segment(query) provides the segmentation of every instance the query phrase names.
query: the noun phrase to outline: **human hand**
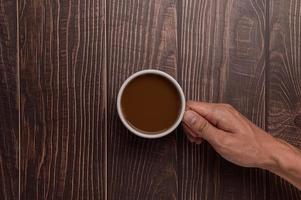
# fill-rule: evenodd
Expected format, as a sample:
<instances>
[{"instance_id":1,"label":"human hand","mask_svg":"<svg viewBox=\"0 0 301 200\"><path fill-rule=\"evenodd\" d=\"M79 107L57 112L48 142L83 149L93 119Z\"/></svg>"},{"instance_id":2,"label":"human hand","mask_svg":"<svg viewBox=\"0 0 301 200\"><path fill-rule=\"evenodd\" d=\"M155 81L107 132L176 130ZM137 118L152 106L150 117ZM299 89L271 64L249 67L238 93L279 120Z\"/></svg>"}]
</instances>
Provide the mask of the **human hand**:
<instances>
[{"instance_id":1,"label":"human hand","mask_svg":"<svg viewBox=\"0 0 301 200\"><path fill-rule=\"evenodd\" d=\"M282 140L274 138L263 130L258 127L242 115L231 106L226 104L215 104L196 102L188 102L186 110L184 115L183 124L186 134L190 141L200 144L204 139L209 142L218 153L227 160L235 164L246 167L256 167L268 170L280 176L301 190L301 151Z\"/></svg>"},{"instance_id":2,"label":"human hand","mask_svg":"<svg viewBox=\"0 0 301 200\"><path fill-rule=\"evenodd\" d=\"M204 139L209 142L220 155L229 161L238 165L246 167L254 167L267 168L272 162L271 157L269 152L272 146L277 140L251 122L237 111L231 106L226 104L215 104L196 102L188 102L183 121L184 129L189 140L198 144Z\"/></svg>"}]
</instances>

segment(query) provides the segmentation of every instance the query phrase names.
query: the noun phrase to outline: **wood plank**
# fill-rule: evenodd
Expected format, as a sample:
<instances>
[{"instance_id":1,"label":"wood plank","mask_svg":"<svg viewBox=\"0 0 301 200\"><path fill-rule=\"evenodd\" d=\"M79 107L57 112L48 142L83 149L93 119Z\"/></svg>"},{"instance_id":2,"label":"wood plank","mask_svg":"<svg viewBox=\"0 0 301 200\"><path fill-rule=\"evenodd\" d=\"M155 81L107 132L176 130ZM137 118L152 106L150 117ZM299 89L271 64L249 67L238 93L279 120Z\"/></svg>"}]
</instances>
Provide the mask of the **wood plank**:
<instances>
[{"instance_id":1,"label":"wood plank","mask_svg":"<svg viewBox=\"0 0 301 200\"><path fill-rule=\"evenodd\" d=\"M269 22L270 34L268 77L268 117L268 129L274 136L285 140L295 146L301 149L301 74L301 2L298 0L275 0L270 2L270 10L269 14L270 18ZM301 199L301 192L278 177L271 175L269 176L270 194L270 198L275 200L286 199Z\"/></svg>"},{"instance_id":2,"label":"wood plank","mask_svg":"<svg viewBox=\"0 0 301 200\"><path fill-rule=\"evenodd\" d=\"M266 15L267 5L265 0L243 0L233 4L233 13L231 18L230 33L233 33L229 41L229 53L228 74L224 96L224 101L231 104L245 116L255 124L264 129L266 128L266 90L265 86L266 66L265 60L266 56L265 42L266 36ZM250 169L242 168L222 162L222 167L224 176L221 182L223 185L223 191L222 196L235 196L235 199L268 199L267 192L266 172L259 169ZM241 195L235 194L240 191ZM231 173L231 176L226 175Z\"/></svg>"},{"instance_id":3,"label":"wood plank","mask_svg":"<svg viewBox=\"0 0 301 200\"><path fill-rule=\"evenodd\" d=\"M216 1L200 1L196 0L192 1L188 1L180 0L178 6L178 28L179 52L178 56L179 64L179 76L181 84L187 99L213 102L217 102L219 98L219 67L222 63L223 56L221 50L223 35L220 28L224 28L225 24L216 24L223 23L220 18L225 16L226 20L228 14L226 10L218 11L222 8L226 9L226 3L216 3ZM178 136L178 164L179 200L192 199L219 199L218 195L220 186L219 167L219 161L215 152L208 144L203 144L198 146L190 143L186 138L182 132Z\"/></svg>"},{"instance_id":4,"label":"wood plank","mask_svg":"<svg viewBox=\"0 0 301 200\"><path fill-rule=\"evenodd\" d=\"M16 1L4 0L0 0L0 199L6 200L7 199L18 199L18 189L19 163L18 159L19 137L19 99L18 78L17 43L17 28Z\"/></svg>"},{"instance_id":5,"label":"wood plank","mask_svg":"<svg viewBox=\"0 0 301 200\"><path fill-rule=\"evenodd\" d=\"M163 138L155 140L148 140L139 138L126 130L119 119L117 114L116 105L116 99L118 91L121 85L126 78L133 73L140 70L150 68L163 70L176 77L176 69L177 65L176 60L177 51L176 40L176 5L174 0L155 0L151 1L137 0L131 1L117 0L107 1L108 13L108 57L108 155L108 199L176 199L177 195L176 154L176 148L175 133Z\"/></svg>"},{"instance_id":6,"label":"wood plank","mask_svg":"<svg viewBox=\"0 0 301 200\"><path fill-rule=\"evenodd\" d=\"M101 0L50 1L39 0L41 1L19 1L20 31L21 108L21 199L106 199L106 74L105 55L106 51L105 10L105 1Z\"/></svg>"},{"instance_id":7,"label":"wood plank","mask_svg":"<svg viewBox=\"0 0 301 200\"><path fill-rule=\"evenodd\" d=\"M228 102L255 123L265 129L265 65L264 58L265 54L264 47L265 25L265 1L244 0L240 1L212 1L207 0L179 1L180 12L179 23L179 64L181 68L179 73L185 93L188 99L212 102ZM179 199L266 199L266 174L259 170L244 169L229 163L216 154L210 145L204 144L199 146L191 144L179 135L178 157L179 167Z\"/></svg>"}]
</instances>

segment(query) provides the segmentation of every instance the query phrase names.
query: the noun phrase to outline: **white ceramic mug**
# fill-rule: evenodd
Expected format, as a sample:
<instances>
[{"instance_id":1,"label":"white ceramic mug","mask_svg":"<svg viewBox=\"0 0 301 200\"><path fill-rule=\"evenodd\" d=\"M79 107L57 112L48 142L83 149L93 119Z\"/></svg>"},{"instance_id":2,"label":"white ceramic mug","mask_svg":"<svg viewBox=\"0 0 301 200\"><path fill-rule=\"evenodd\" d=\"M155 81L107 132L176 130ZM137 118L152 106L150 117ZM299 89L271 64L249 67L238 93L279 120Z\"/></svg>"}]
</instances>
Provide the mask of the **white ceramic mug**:
<instances>
[{"instance_id":1,"label":"white ceramic mug","mask_svg":"<svg viewBox=\"0 0 301 200\"><path fill-rule=\"evenodd\" d=\"M149 139L155 138L159 138L167 135L176 129L177 127L180 123L183 117L185 110L185 97L183 92L182 89L178 83L173 77L166 73L159 70L147 69L149 70L145 70L139 71L130 76L123 84L120 89L118 94L117 101L117 109L120 119L127 129L136 135L145 138L151 138ZM171 82L177 90L179 94L181 103L181 106L179 114L177 119L171 127L163 132L161 132L157 134L147 134L135 129L130 125L129 124L125 118L121 107L121 98L124 90L130 81L137 77L146 74L154 74L159 75L165 78Z\"/></svg>"}]
</instances>

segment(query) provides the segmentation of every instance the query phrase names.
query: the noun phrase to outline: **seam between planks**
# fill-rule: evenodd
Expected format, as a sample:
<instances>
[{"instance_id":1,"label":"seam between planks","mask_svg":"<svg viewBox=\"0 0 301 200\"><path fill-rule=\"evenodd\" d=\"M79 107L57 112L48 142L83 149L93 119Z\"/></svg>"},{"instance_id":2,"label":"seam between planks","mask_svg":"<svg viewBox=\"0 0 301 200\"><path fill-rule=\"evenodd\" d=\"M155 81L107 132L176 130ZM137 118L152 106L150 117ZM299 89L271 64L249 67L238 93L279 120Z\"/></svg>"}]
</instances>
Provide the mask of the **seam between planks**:
<instances>
[{"instance_id":1,"label":"seam between planks","mask_svg":"<svg viewBox=\"0 0 301 200\"><path fill-rule=\"evenodd\" d=\"M265 35L264 40L265 46L264 44L265 52L265 129L267 132L269 131L268 126L268 108L269 90L269 76L270 54L269 50L270 44L270 40L269 42L270 36L270 27L269 7L270 7L269 0L266 0L266 6L265 11L266 15L265 20Z\"/></svg>"},{"instance_id":2,"label":"seam between planks","mask_svg":"<svg viewBox=\"0 0 301 200\"><path fill-rule=\"evenodd\" d=\"M179 0L176 0L174 1L175 5L175 11L174 15L175 19L174 18L175 24L175 40L176 44L175 49L176 52L175 53L176 58L175 61L175 77L181 88L182 88L182 80L180 80L179 72L181 71L180 68L181 63L179 55L180 55L180 45L179 34L180 34L178 18L179 18L178 14L179 10L180 2ZM179 128L177 128L175 132L174 138L175 142L175 162L176 178L176 199L180 199L179 194L179 178L178 173L179 169L178 158L178 144L179 132ZM184 93L185 102L187 100Z\"/></svg>"},{"instance_id":3,"label":"seam between planks","mask_svg":"<svg viewBox=\"0 0 301 200\"><path fill-rule=\"evenodd\" d=\"M105 200L109 199L108 198L108 180L107 176L108 172L108 97L107 93L108 89L108 79L107 62L108 64L107 57L107 42L108 44L107 37L107 30L108 32L107 23L107 19L108 21L107 14L107 0L104 0L104 15L103 13L104 19L104 44L104 82L105 86L102 88L104 88L104 92L105 98L104 97L105 105L105 134L104 138L105 158L105 167L104 165L105 170L104 174L105 194Z\"/></svg>"},{"instance_id":4,"label":"seam between planks","mask_svg":"<svg viewBox=\"0 0 301 200\"><path fill-rule=\"evenodd\" d=\"M265 82L264 80L265 86L265 113L265 121L264 128L266 132L269 132L269 126L268 128L269 122L268 124L269 112L269 108L268 104L269 96L269 81L270 57L270 15L269 17L270 11L270 2L269 0L265 0L266 7L265 8L265 35L264 39L265 57ZM269 184L270 186L269 179L269 175L267 171L265 175L267 193L265 197L267 198L265 199L270 199L270 189Z\"/></svg>"},{"instance_id":5,"label":"seam between planks","mask_svg":"<svg viewBox=\"0 0 301 200\"><path fill-rule=\"evenodd\" d=\"M16 56L17 74L17 89L18 111L18 169L19 167L18 172L18 199L20 200L21 188L21 93L20 76L20 71L19 52L19 7L18 0L16 0L16 43Z\"/></svg>"}]
</instances>

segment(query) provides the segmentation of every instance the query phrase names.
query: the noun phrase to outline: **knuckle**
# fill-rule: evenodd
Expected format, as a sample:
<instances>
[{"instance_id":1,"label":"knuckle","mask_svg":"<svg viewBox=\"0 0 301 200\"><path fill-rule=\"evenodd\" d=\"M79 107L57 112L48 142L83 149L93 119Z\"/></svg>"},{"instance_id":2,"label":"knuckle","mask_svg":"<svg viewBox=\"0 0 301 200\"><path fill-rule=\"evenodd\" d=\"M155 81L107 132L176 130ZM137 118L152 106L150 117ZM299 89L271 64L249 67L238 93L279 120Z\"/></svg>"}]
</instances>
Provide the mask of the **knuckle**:
<instances>
[{"instance_id":1,"label":"knuckle","mask_svg":"<svg viewBox=\"0 0 301 200\"><path fill-rule=\"evenodd\" d=\"M225 112L229 110L227 105L229 104L222 104L218 105L219 106L215 109L218 110L220 113Z\"/></svg>"},{"instance_id":2,"label":"knuckle","mask_svg":"<svg viewBox=\"0 0 301 200\"><path fill-rule=\"evenodd\" d=\"M221 124L226 124L228 122L228 118L225 114L221 114L221 116L219 122Z\"/></svg>"},{"instance_id":3,"label":"knuckle","mask_svg":"<svg viewBox=\"0 0 301 200\"><path fill-rule=\"evenodd\" d=\"M236 116L240 116L240 114L232 105L228 104L226 104L226 111L227 111Z\"/></svg>"},{"instance_id":4,"label":"knuckle","mask_svg":"<svg viewBox=\"0 0 301 200\"><path fill-rule=\"evenodd\" d=\"M212 113L214 116L218 114L220 112L220 108L221 107L217 106L212 109Z\"/></svg>"},{"instance_id":5,"label":"knuckle","mask_svg":"<svg viewBox=\"0 0 301 200\"><path fill-rule=\"evenodd\" d=\"M233 109L233 112L236 116L241 117L241 114L235 109Z\"/></svg>"},{"instance_id":6,"label":"knuckle","mask_svg":"<svg viewBox=\"0 0 301 200\"><path fill-rule=\"evenodd\" d=\"M232 105L228 104L222 104L222 109L220 109L224 112L223 113L228 115L230 113L231 114L238 115L239 113Z\"/></svg>"},{"instance_id":7,"label":"knuckle","mask_svg":"<svg viewBox=\"0 0 301 200\"><path fill-rule=\"evenodd\" d=\"M232 105L228 104L223 104L224 108L231 110L233 110L234 109Z\"/></svg>"}]
</instances>

